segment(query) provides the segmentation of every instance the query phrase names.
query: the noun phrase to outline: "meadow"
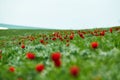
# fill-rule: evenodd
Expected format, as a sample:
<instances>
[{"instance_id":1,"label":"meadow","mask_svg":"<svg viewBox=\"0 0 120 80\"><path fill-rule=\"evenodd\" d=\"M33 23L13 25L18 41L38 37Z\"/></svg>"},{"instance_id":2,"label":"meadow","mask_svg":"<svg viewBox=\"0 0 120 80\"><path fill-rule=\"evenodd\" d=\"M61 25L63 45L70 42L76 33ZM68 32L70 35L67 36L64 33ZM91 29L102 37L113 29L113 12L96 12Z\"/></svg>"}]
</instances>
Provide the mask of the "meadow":
<instances>
[{"instance_id":1,"label":"meadow","mask_svg":"<svg viewBox=\"0 0 120 80\"><path fill-rule=\"evenodd\" d=\"M0 30L0 80L120 80L120 27L115 27L117 28L102 28L96 29L76 30L40 30L22 29L24 30L16 29Z\"/></svg>"}]
</instances>

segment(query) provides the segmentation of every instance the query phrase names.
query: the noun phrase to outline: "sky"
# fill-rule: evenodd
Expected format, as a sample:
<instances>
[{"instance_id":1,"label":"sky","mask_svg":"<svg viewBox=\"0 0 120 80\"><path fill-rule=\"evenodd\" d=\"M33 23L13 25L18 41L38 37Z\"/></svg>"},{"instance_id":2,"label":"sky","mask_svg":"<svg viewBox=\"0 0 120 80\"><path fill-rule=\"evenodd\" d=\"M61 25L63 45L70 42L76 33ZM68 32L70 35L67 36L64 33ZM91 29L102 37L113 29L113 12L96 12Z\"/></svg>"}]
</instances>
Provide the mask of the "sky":
<instances>
[{"instance_id":1,"label":"sky","mask_svg":"<svg viewBox=\"0 0 120 80\"><path fill-rule=\"evenodd\" d=\"M31 26L39 27L43 28L47 28L64 29L83 29L90 28L107 27L116 26L120 26L120 0L0 0L0 23L12 24L16 25Z\"/></svg>"}]
</instances>

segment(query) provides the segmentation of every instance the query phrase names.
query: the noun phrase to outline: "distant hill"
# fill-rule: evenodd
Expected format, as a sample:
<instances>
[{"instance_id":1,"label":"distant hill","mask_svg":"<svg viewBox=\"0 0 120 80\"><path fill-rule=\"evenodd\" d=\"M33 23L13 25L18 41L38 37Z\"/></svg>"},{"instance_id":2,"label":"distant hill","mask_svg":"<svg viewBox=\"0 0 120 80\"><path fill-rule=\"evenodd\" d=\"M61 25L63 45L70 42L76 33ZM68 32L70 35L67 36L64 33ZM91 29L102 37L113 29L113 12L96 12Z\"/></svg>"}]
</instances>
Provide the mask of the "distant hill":
<instances>
[{"instance_id":1,"label":"distant hill","mask_svg":"<svg viewBox=\"0 0 120 80\"><path fill-rule=\"evenodd\" d=\"M16 25L10 24L6 24L0 23L0 27L11 29L46 29L44 28L35 27L27 26Z\"/></svg>"},{"instance_id":2,"label":"distant hill","mask_svg":"<svg viewBox=\"0 0 120 80\"><path fill-rule=\"evenodd\" d=\"M12 29L35 29L48 30L59 30L56 28L57 29L49 28L43 28L41 27L42 28L38 27L33 26L35 27L31 26L27 26L19 25L8 24L0 23L0 30L3 29L1 30ZM114 28L120 28L120 26L111 26ZM70 29L58 29L61 30L72 30ZM74 30L80 30L78 29L71 29ZM101 27L98 28L100 29L104 28L103 27L99 28ZM104 27L105 28L110 28L108 27ZM89 29L91 28L87 28L85 29ZM97 28L93 28L91 29L95 29ZM83 30L85 30L84 28ZM81 28L81 30L82 30L82 29Z\"/></svg>"},{"instance_id":3,"label":"distant hill","mask_svg":"<svg viewBox=\"0 0 120 80\"><path fill-rule=\"evenodd\" d=\"M9 28L4 27L0 27L0 30L7 30Z\"/></svg>"}]
</instances>

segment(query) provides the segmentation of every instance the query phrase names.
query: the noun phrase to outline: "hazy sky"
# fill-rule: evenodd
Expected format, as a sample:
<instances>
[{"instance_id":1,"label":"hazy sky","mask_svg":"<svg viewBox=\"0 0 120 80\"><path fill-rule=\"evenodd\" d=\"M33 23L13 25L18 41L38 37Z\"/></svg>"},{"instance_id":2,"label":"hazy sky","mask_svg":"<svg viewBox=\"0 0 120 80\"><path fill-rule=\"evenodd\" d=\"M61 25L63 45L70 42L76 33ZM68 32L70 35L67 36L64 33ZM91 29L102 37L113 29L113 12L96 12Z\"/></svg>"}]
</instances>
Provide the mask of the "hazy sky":
<instances>
[{"instance_id":1,"label":"hazy sky","mask_svg":"<svg viewBox=\"0 0 120 80\"><path fill-rule=\"evenodd\" d=\"M66 29L64 28L71 29L75 29L88 28L99 27L116 26L120 25L120 0L0 0L0 23L15 24L19 25L32 26L50 28L56 28L60 29L61 28Z\"/></svg>"}]
</instances>

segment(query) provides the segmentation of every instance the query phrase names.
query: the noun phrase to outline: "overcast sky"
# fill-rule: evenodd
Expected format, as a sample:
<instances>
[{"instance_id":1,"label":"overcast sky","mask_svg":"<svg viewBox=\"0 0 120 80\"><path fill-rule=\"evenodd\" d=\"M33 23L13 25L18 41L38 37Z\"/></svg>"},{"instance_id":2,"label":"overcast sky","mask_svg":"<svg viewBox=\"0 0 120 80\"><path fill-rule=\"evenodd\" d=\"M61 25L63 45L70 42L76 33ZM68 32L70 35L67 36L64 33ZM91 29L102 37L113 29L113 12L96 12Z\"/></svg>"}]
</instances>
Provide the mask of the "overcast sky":
<instances>
[{"instance_id":1,"label":"overcast sky","mask_svg":"<svg viewBox=\"0 0 120 80\"><path fill-rule=\"evenodd\" d=\"M60 29L61 28L66 29L64 28L71 29L77 29L88 28L99 27L116 26L120 25L120 0L0 0L0 23L14 24L18 25L31 26L41 27L50 28L56 28Z\"/></svg>"}]
</instances>

